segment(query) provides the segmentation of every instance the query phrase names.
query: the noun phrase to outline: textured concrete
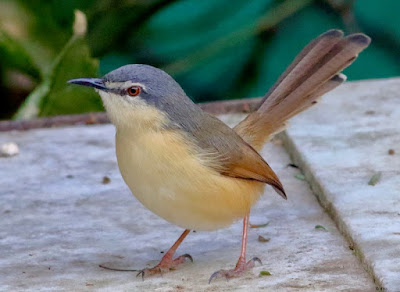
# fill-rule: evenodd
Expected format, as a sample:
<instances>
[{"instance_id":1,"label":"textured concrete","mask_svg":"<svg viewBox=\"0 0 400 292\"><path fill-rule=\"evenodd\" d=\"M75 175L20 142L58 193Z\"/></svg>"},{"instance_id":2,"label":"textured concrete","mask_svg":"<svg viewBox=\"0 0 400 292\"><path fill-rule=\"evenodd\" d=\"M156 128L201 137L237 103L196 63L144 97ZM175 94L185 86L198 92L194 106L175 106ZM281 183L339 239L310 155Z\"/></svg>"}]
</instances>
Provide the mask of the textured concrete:
<instances>
[{"instance_id":1,"label":"textured concrete","mask_svg":"<svg viewBox=\"0 0 400 292\"><path fill-rule=\"evenodd\" d=\"M103 270L97 266L103 264L114 267L141 269L155 264L180 234L182 230L165 222L139 204L124 184L117 169L113 143L114 128L110 125L93 126L0 133L0 144L12 141L18 144L20 152L16 157L0 158L0 291L243 291L375 291L375 285L331 220L318 203L306 182L295 178L299 170L289 166L290 160L278 140L268 145L263 153L281 178L289 197L288 201L284 201L269 189L254 209L251 218L252 224L269 222L269 226L250 230L248 245L248 257L259 256L265 265L256 267L245 277L227 282L221 278L207 285L209 276L218 269L233 267L240 252L241 221L229 228L213 232L201 232L191 233L178 250L178 254L189 253L194 257L194 264L188 263L176 270L161 277L148 278L143 281L132 273ZM273 275L261 277L257 275L265 269ZM270 239L269 243L257 241L259 235ZM315 225L323 225L328 231L316 229ZM103 184L104 175L110 179L110 183Z\"/></svg>"},{"instance_id":2,"label":"textured concrete","mask_svg":"<svg viewBox=\"0 0 400 292\"><path fill-rule=\"evenodd\" d=\"M355 251L375 279L378 285L388 291L400 291L400 78L375 81L349 83L326 95L318 106L294 119L286 135L285 143L297 163L301 165L320 200L329 211L339 227L349 240L353 242ZM382 178L374 185L368 185L371 177L380 172Z\"/></svg>"}]
</instances>

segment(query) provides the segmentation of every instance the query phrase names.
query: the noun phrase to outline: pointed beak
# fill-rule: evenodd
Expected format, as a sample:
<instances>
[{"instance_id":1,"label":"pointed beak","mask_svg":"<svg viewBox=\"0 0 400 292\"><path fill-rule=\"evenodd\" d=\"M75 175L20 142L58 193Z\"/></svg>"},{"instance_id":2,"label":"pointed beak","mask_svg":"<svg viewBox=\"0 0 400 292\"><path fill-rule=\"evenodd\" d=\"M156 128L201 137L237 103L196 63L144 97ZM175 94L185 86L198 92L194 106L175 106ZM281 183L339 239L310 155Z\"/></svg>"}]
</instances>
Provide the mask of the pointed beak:
<instances>
[{"instance_id":1,"label":"pointed beak","mask_svg":"<svg viewBox=\"0 0 400 292\"><path fill-rule=\"evenodd\" d=\"M76 79L73 79L68 81L68 83L91 87L101 90L106 91L107 89L107 87L105 85L103 80L98 78L80 78Z\"/></svg>"}]
</instances>

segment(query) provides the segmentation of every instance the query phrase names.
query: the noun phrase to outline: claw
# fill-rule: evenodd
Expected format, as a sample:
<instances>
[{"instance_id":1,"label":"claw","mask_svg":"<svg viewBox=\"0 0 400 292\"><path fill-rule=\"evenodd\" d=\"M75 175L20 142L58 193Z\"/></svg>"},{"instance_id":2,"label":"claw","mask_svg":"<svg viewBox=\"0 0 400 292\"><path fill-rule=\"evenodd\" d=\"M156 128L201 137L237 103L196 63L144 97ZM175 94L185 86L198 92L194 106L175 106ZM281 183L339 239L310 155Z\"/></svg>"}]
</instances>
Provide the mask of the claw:
<instances>
[{"instance_id":1,"label":"claw","mask_svg":"<svg viewBox=\"0 0 400 292\"><path fill-rule=\"evenodd\" d=\"M144 280L144 273L145 275L144 269L140 271L139 271L136 276L137 277L139 277L141 274L142 280L143 282Z\"/></svg>"},{"instance_id":2,"label":"claw","mask_svg":"<svg viewBox=\"0 0 400 292\"><path fill-rule=\"evenodd\" d=\"M184 254L179 257L184 257L189 259L192 263L194 262L193 257L189 254Z\"/></svg>"},{"instance_id":3,"label":"claw","mask_svg":"<svg viewBox=\"0 0 400 292\"><path fill-rule=\"evenodd\" d=\"M224 270L220 270L215 272L214 272L209 279L208 284L210 284L212 280L218 278L220 275L221 271L222 271ZM228 278L226 275L226 279L228 282Z\"/></svg>"},{"instance_id":4,"label":"claw","mask_svg":"<svg viewBox=\"0 0 400 292\"><path fill-rule=\"evenodd\" d=\"M263 265L261 260L257 257L253 257L251 260L251 261L256 262L257 262L261 265Z\"/></svg>"}]
</instances>

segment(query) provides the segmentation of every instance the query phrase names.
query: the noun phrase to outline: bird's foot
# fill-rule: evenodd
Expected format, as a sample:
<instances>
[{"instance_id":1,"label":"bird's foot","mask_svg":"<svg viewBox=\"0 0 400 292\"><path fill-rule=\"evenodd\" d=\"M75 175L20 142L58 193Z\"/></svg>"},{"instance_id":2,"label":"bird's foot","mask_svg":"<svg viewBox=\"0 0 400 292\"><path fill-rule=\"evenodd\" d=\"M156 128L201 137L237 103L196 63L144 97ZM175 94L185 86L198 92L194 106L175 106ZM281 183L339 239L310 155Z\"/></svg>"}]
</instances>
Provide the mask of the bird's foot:
<instances>
[{"instance_id":1,"label":"bird's foot","mask_svg":"<svg viewBox=\"0 0 400 292\"><path fill-rule=\"evenodd\" d=\"M171 270L175 270L179 265L185 263L188 258L191 262L193 262L193 258L189 254L185 254L178 257L174 259L166 254L158 264L152 268L147 268L140 271L137 275L137 277L141 276L142 278L158 274L162 274L167 272Z\"/></svg>"},{"instance_id":2,"label":"bird's foot","mask_svg":"<svg viewBox=\"0 0 400 292\"><path fill-rule=\"evenodd\" d=\"M211 276L209 280L210 284L212 280L217 278L224 277L228 280L231 278L238 277L242 275L246 272L251 269L255 266L255 262L257 262L262 265L261 261L258 257L254 257L246 263L245 260L241 260L240 258L235 268L230 270L221 270L214 272Z\"/></svg>"}]
</instances>

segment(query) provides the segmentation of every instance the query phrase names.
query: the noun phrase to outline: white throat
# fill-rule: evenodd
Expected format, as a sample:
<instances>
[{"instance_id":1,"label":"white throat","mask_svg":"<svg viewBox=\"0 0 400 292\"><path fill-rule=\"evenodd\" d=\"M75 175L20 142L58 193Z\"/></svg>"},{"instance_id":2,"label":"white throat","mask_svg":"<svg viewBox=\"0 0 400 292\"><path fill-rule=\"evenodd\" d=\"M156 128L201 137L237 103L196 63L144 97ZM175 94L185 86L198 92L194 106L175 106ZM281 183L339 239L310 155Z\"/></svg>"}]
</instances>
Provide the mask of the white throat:
<instances>
[{"instance_id":1,"label":"white throat","mask_svg":"<svg viewBox=\"0 0 400 292\"><path fill-rule=\"evenodd\" d=\"M118 131L125 131L127 130L136 132L140 132L152 130L158 130L164 126L168 122L168 118L163 112L152 106L146 103L143 99L138 96L136 97L122 96L114 93L97 90L100 95L108 115L111 121L116 127Z\"/></svg>"}]
</instances>

